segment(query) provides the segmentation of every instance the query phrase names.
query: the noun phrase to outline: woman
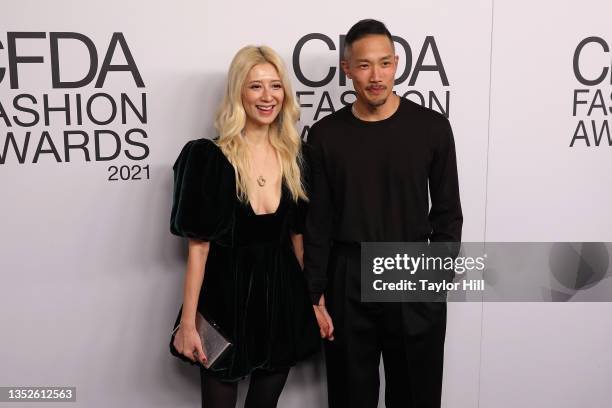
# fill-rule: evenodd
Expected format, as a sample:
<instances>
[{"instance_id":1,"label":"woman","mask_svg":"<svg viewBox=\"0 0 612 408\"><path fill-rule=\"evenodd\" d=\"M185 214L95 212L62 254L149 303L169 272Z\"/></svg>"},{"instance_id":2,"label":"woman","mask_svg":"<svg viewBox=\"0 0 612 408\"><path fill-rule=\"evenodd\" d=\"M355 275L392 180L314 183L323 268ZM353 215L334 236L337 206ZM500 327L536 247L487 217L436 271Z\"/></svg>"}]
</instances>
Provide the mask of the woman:
<instances>
[{"instance_id":1,"label":"woman","mask_svg":"<svg viewBox=\"0 0 612 408\"><path fill-rule=\"evenodd\" d=\"M317 351L320 345L319 331L301 271L303 263L302 225L306 195L302 181L301 141L295 127L298 116L298 108L283 63L271 48L248 46L238 52L231 63L225 95L215 122L219 137L215 142L203 139L187 142L175 164L175 190L171 221L171 233L189 238L189 248L181 323L173 344L177 351L194 362L203 363L206 359L195 325L196 310L216 323L234 345L209 370L201 366L202 404L204 408L235 407L238 380L251 375L245 407L275 407L292 365Z\"/></svg>"}]
</instances>

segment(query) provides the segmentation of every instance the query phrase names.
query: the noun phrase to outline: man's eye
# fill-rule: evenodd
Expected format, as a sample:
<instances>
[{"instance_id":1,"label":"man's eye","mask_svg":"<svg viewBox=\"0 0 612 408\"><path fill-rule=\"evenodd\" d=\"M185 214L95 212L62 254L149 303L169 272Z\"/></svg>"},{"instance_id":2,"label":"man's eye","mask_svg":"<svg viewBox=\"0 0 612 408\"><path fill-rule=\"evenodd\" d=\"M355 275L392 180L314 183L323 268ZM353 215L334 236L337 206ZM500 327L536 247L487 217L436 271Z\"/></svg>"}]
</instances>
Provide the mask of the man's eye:
<instances>
[{"instance_id":1,"label":"man's eye","mask_svg":"<svg viewBox=\"0 0 612 408\"><path fill-rule=\"evenodd\" d=\"M365 69L369 66L366 64L363 64L359 65L359 68Z\"/></svg>"}]
</instances>

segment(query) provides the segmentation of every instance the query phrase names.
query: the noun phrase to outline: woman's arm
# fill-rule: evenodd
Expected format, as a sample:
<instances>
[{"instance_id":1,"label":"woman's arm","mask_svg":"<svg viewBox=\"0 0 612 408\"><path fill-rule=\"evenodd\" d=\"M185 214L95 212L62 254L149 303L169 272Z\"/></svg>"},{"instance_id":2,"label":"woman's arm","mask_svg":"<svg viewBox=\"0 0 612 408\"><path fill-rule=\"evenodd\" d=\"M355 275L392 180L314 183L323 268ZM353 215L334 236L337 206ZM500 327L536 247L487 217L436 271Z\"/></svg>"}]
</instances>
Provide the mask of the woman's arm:
<instances>
[{"instance_id":1,"label":"woman's arm","mask_svg":"<svg viewBox=\"0 0 612 408\"><path fill-rule=\"evenodd\" d=\"M325 307L325 300L324 295L321 295L318 305L313 305L315 316L319 325L321 337L326 338L330 340L334 340L333 332L334 330L332 320ZM293 246L293 250L303 271L303 257L304 253L303 236L302 234L291 234L291 239Z\"/></svg>"},{"instance_id":2,"label":"woman's arm","mask_svg":"<svg viewBox=\"0 0 612 408\"><path fill-rule=\"evenodd\" d=\"M295 234L291 233L291 239L293 247L294 252L297 259L302 270L304 265L303 260L304 250L303 239L303 235L301 234Z\"/></svg>"},{"instance_id":3,"label":"woman's arm","mask_svg":"<svg viewBox=\"0 0 612 408\"><path fill-rule=\"evenodd\" d=\"M195 324L198 301L205 273L205 266L210 246L210 242L188 239L189 247L184 286L184 291L183 306L179 331L175 337L175 349L193 361L199 360L203 365L206 359L199 336L197 332Z\"/></svg>"},{"instance_id":4,"label":"woman's arm","mask_svg":"<svg viewBox=\"0 0 612 408\"><path fill-rule=\"evenodd\" d=\"M181 320L181 325L186 325L195 327L195 320L198 301L204 277L205 269L205 265L209 251L210 243L206 241L201 241L190 239L188 241L188 250L189 248L187 263L184 286L183 310Z\"/></svg>"}]
</instances>

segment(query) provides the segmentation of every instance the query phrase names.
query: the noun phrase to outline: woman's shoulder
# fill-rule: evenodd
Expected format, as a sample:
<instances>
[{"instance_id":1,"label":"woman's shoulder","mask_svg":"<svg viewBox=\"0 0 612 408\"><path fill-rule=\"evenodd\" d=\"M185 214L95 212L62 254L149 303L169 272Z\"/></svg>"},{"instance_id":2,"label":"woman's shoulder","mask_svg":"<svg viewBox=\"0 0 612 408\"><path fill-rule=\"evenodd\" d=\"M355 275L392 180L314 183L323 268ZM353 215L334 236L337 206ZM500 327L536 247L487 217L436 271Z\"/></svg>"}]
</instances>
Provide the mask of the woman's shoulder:
<instances>
[{"instance_id":1,"label":"woman's shoulder","mask_svg":"<svg viewBox=\"0 0 612 408\"><path fill-rule=\"evenodd\" d=\"M183 147L180 155L187 154L202 156L215 155L222 154L221 150L214 141L206 138L200 138L187 141Z\"/></svg>"},{"instance_id":2,"label":"woman's shoulder","mask_svg":"<svg viewBox=\"0 0 612 408\"><path fill-rule=\"evenodd\" d=\"M216 144L207 138L187 141L174 165L174 188L173 205L171 215L171 232L177 235L209 241L216 240L229 239L227 233L231 230L235 196L235 182L233 168Z\"/></svg>"},{"instance_id":3,"label":"woman's shoulder","mask_svg":"<svg viewBox=\"0 0 612 408\"><path fill-rule=\"evenodd\" d=\"M205 138L200 138L187 141L183 147L175 163L174 168L180 167L188 162L196 165L208 167L211 166L218 167L223 170L233 171L233 168L220 148L213 140Z\"/></svg>"}]
</instances>

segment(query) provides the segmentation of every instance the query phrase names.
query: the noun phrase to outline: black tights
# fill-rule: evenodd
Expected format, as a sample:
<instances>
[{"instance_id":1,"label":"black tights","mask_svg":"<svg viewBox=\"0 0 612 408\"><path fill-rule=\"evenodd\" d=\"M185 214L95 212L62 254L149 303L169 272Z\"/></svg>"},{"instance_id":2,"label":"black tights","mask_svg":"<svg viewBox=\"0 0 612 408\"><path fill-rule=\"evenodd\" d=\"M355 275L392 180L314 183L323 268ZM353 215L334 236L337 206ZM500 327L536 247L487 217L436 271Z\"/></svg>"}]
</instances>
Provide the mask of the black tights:
<instances>
[{"instance_id":1,"label":"black tights","mask_svg":"<svg viewBox=\"0 0 612 408\"><path fill-rule=\"evenodd\" d=\"M249 387L244 408L275 408L289 373L289 367L273 371L255 370L251 375ZM235 408L237 397L237 392L238 382L227 382L221 381L201 370L201 378L202 408Z\"/></svg>"}]
</instances>

